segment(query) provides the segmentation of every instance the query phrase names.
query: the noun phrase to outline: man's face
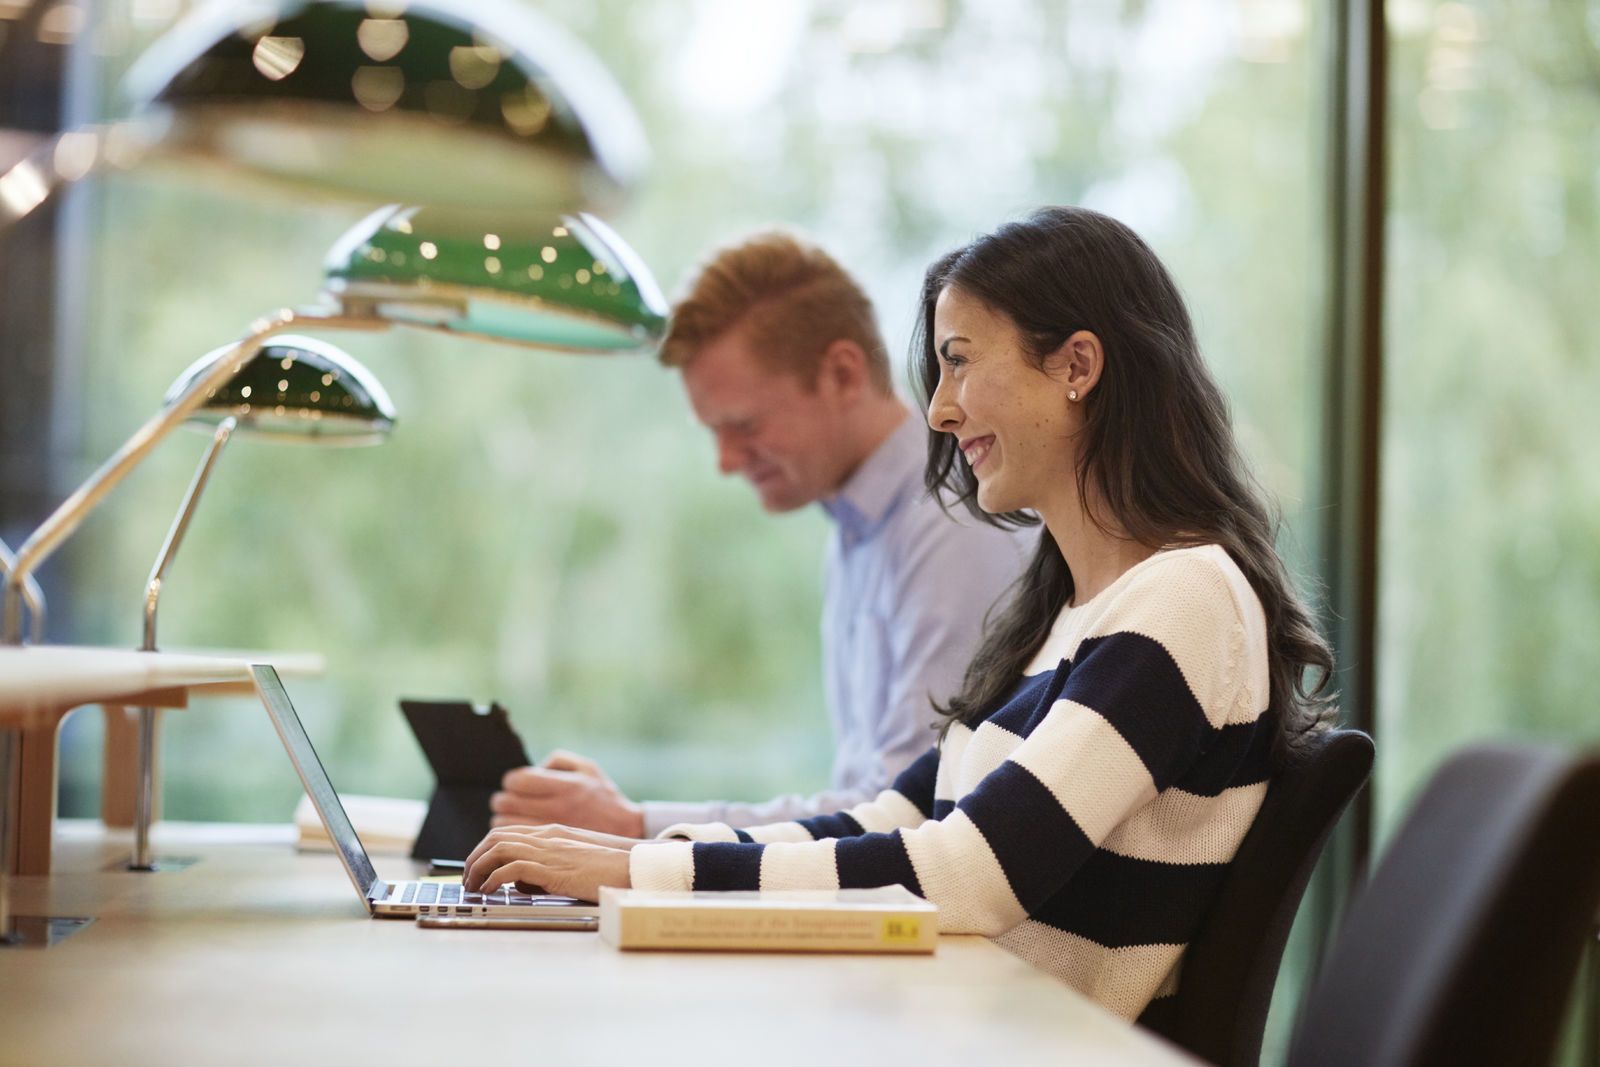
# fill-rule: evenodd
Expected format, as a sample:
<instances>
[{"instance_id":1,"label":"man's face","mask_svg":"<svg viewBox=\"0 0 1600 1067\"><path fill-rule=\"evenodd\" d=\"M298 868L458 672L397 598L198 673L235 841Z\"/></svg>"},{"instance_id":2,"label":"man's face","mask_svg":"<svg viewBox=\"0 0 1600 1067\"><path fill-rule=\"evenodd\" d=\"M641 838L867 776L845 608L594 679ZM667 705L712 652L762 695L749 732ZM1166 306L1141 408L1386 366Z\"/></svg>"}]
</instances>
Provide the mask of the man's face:
<instances>
[{"instance_id":1,"label":"man's face","mask_svg":"<svg viewBox=\"0 0 1600 1067\"><path fill-rule=\"evenodd\" d=\"M767 512L778 513L800 508L835 493L849 468L844 452L850 447L842 433L839 395L824 372L813 389L807 389L798 375L771 369L760 362L737 328L702 349L682 367L683 383L696 418L713 433L721 473L741 475L752 484Z\"/></svg>"}]
</instances>

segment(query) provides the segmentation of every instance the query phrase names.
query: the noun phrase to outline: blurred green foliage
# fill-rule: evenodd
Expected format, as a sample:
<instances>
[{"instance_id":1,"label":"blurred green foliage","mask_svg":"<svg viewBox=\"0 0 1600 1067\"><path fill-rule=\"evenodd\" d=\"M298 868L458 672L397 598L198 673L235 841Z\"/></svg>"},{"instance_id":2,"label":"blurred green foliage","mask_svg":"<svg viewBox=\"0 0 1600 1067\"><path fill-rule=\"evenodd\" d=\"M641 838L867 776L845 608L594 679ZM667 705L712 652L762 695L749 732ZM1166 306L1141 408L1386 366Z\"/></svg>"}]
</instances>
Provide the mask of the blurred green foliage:
<instances>
[{"instance_id":1,"label":"blurred green foliage","mask_svg":"<svg viewBox=\"0 0 1600 1067\"><path fill-rule=\"evenodd\" d=\"M644 359L578 359L397 332L333 336L382 378L401 412L399 430L384 448L326 452L238 440L223 459L163 596L162 645L317 650L329 657L325 677L290 681L335 779L345 791L424 796L429 777L393 705L400 695L462 695L505 702L535 751L558 744L593 753L636 795L754 797L825 785L831 747L820 698L817 579L827 524L817 509L773 520L745 487L718 479L707 435L693 424L673 374ZM649 178L613 222L670 289L711 245L773 222L810 230L861 277L878 303L892 352L904 353L920 270L936 253L1041 202L1084 202L1117 213L1151 239L1187 288L1205 341L1266 480L1298 518L1316 441L1314 336L1319 295L1314 50L1304 10L1276 23L1218 21L1230 4L651 4L565 0L541 6L594 48L639 108L657 157ZM98 185L81 462L86 470L148 415L172 377L195 356L238 334L254 315L314 297L323 251L360 213L263 199L155 171ZM129 480L62 556L80 589L77 640L134 644L142 581L202 444L179 434ZM259 711L239 700L167 717L165 811L183 819L283 819L297 788ZM68 740L66 810L94 810L94 724L85 715Z\"/></svg>"},{"instance_id":2,"label":"blurred green foliage","mask_svg":"<svg viewBox=\"0 0 1600 1067\"><path fill-rule=\"evenodd\" d=\"M1600 267L1600 8L1592 3L1479 0L1473 3L1396 3L1391 11L1391 136L1386 395L1383 498L1379 734L1376 793L1382 831L1394 827L1414 792L1451 750L1472 739L1514 733L1593 744L1599 737L1593 649L1600 647L1600 535L1600 424L1592 410L1600 391L1600 356L1594 323Z\"/></svg>"}]
</instances>

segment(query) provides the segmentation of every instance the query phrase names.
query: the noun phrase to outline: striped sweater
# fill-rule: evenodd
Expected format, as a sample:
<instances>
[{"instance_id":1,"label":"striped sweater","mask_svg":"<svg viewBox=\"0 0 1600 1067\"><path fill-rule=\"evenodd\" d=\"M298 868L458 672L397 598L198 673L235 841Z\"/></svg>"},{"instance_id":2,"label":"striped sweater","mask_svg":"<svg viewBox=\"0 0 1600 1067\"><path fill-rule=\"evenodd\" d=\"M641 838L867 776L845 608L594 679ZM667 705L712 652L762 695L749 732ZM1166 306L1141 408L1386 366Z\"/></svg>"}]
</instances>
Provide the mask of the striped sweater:
<instances>
[{"instance_id":1,"label":"striped sweater","mask_svg":"<svg viewBox=\"0 0 1600 1067\"><path fill-rule=\"evenodd\" d=\"M1179 964L1266 792L1272 735L1265 622L1259 601L1238 567L1220 547L1163 550L1129 570L1095 598L1063 610L1011 696L973 729L958 723L875 799L841 813L737 831L720 824L671 826L662 836L686 839L636 848L629 863L633 886L654 889L825 889L901 884L939 905L942 932L981 934L1130 1019L1176 988Z\"/></svg>"}]
</instances>

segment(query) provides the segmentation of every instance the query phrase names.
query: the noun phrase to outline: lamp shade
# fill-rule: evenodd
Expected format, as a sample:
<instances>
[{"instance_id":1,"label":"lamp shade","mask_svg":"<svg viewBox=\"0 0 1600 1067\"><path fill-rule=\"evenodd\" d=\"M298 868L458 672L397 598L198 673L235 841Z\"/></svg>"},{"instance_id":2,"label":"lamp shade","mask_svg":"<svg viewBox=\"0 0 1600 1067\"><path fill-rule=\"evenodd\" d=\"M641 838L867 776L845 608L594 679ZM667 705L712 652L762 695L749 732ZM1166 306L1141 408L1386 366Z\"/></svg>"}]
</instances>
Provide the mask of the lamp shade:
<instances>
[{"instance_id":1,"label":"lamp shade","mask_svg":"<svg viewBox=\"0 0 1600 1067\"><path fill-rule=\"evenodd\" d=\"M395 423L395 407L376 377L354 358L331 344L305 337L285 335L262 348L227 382L211 392L186 421L205 428L232 417L238 423L234 432L329 445L358 446L384 442ZM169 390L164 403L171 404L233 350L233 346L225 346L204 356L182 373Z\"/></svg>"},{"instance_id":2,"label":"lamp shade","mask_svg":"<svg viewBox=\"0 0 1600 1067\"><path fill-rule=\"evenodd\" d=\"M504 219L494 228L468 232L435 224L436 210L393 206L372 214L338 241L325 264L325 290L348 314L371 313L387 321L570 352L603 353L634 351L654 345L665 331L666 302L647 267L620 236L591 215L547 216L548 221L519 223Z\"/></svg>"},{"instance_id":3,"label":"lamp shade","mask_svg":"<svg viewBox=\"0 0 1600 1067\"><path fill-rule=\"evenodd\" d=\"M205 6L152 46L130 70L125 87L135 114L146 113L166 123L156 135L163 155L213 164L282 184L373 202L399 200L491 215L531 208L572 211L629 185L645 160L644 140L636 116L611 78L582 45L524 5L495 0L282 0Z\"/></svg>"}]
</instances>

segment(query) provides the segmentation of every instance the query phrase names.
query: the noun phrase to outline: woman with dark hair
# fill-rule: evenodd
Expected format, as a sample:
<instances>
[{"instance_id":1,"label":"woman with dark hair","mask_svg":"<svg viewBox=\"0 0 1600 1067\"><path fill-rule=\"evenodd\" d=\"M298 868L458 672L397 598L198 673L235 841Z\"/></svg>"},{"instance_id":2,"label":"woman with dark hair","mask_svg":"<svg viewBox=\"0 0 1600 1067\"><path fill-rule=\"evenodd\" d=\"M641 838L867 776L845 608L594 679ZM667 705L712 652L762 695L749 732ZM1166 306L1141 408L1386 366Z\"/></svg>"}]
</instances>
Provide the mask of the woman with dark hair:
<instances>
[{"instance_id":1,"label":"woman with dark hair","mask_svg":"<svg viewBox=\"0 0 1600 1067\"><path fill-rule=\"evenodd\" d=\"M1038 548L1009 605L990 622L960 691L945 708L938 743L874 801L831 816L736 831L720 825L674 827L652 846L554 827L495 830L469 858L468 888L517 880L592 899L601 885L709 889L837 888L901 884L938 904L944 932L981 933L1131 1019L1177 987L1180 959L1260 805L1272 772L1329 713L1323 696L1332 658L1293 589L1274 547L1272 521L1236 447L1224 400L1204 365L1182 297L1155 255L1127 226L1084 208L1046 208L939 259L925 276L916 356L932 429L926 483L998 525L1042 524Z\"/></svg>"}]
</instances>

